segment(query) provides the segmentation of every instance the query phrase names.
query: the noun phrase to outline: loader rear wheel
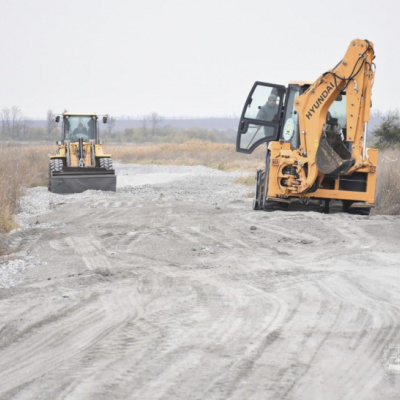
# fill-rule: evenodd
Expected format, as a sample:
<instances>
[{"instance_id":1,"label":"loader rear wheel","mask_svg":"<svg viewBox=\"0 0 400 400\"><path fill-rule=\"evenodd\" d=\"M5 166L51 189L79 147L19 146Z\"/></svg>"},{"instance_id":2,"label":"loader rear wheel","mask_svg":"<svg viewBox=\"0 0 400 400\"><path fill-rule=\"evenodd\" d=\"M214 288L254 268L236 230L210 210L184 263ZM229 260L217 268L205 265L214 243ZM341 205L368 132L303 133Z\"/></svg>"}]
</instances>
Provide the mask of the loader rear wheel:
<instances>
[{"instance_id":1,"label":"loader rear wheel","mask_svg":"<svg viewBox=\"0 0 400 400\"><path fill-rule=\"evenodd\" d=\"M365 215L369 215L371 210L371 208L369 207L351 207L354 202L354 201L347 200L343 200L343 204L342 208L343 212L349 213L352 214Z\"/></svg>"}]
</instances>

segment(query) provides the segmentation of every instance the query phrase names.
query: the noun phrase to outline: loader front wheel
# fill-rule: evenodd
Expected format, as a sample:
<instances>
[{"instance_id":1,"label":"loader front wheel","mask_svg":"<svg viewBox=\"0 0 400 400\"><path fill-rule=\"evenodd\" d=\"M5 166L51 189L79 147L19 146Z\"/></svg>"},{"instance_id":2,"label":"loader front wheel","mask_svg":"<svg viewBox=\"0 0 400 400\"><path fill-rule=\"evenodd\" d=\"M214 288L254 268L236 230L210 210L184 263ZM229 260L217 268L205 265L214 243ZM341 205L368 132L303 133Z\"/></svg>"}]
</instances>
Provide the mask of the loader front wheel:
<instances>
[{"instance_id":1,"label":"loader front wheel","mask_svg":"<svg viewBox=\"0 0 400 400\"><path fill-rule=\"evenodd\" d=\"M259 207L258 201L257 199L253 199L253 210L257 210L261 209Z\"/></svg>"},{"instance_id":2,"label":"loader front wheel","mask_svg":"<svg viewBox=\"0 0 400 400\"><path fill-rule=\"evenodd\" d=\"M258 210L262 209L263 195L263 189L264 191L263 184L263 176L264 170L257 170L256 177L256 190L255 197L253 200L253 210Z\"/></svg>"},{"instance_id":3,"label":"loader front wheel","mask_svg":"<svg viewBox=\"0 0 400 400\"><path fill-rule=\"evenodd\" d=\"M51 172L58 172L62 171L63 167L63 160L61 159L51 159L49 165L49 172L51 175Z\"/></svg>"},{"instance_id":4,"label":"loader front wheel","mask_svg":"<svg viewBox=\"0 0 400 400\"><path fill-rule=\"evenodd\" d=\"M260 188L262 189L261 194L261 199L260 204L262 209L266 211L283 210L288 210L289 204L287 203L268 200L267 195L268 197L268 190L270 175L271 154L268 150L266 158L266 168L261 172L263 172L260 177L261 183Z\"/></svg>"},{"instance_id":5,"label":"loader front wheel","mask_svg":"<svg viewBox=\"0 0 400 400\"><path fill-rule=\"evenodd\" d=\"M51 159L49 163L49 173L48 190L51 191L51 183L52 173L54 172L58 172L62 171L64 164L63 160L61 159Z\"/></svg>"},{"instance_id":6,"label":"loader front wheel","mask_svg":"<svg viewBox=\"0 0 400 400\"><path fill-rule=\"evenodd\" d=\"M100 162L100 167L105 168L107 170L112 170L113 168L112 159L110 158L100 158L99 164Z\"/></svg>"}]
</instances>

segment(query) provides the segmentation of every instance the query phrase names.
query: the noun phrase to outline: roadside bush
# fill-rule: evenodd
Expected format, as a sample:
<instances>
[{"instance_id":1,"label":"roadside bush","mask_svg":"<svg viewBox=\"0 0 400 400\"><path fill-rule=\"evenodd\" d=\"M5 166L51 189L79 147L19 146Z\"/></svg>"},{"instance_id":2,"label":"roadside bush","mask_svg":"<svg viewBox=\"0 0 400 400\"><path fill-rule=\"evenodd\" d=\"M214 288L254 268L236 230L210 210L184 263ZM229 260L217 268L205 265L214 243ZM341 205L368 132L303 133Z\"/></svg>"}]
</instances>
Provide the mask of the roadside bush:
<instances>
[{"instance_id":1,"label":"roadside bush","mask_svg":"<svg viewBox=\"0 0 400 400\"><path fill-rule=\"evenodd\" d=\"M376 146L380 149L392 148L400 146L400 119L399 110L386 112L388 113L382 117L382 123L378 127L374 129L372 133L379 140L376 142Z\"/></svg>"}]
</instances>

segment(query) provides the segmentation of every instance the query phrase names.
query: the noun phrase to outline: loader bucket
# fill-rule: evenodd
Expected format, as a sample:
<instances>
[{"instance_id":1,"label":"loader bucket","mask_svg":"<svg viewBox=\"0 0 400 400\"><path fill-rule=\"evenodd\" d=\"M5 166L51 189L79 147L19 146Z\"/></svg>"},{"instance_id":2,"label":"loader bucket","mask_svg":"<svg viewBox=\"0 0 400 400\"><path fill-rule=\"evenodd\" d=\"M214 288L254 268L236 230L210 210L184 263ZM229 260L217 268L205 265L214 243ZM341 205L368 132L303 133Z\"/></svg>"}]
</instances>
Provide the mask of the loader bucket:
<instances>
[{"instance_id":1,"label":"loader bucket","mask_svg":"<svg viewBox=\"0 0 400 400\"><path fill-rule=\"evenodd\" d=\"M89 190L116 191L116 176L114 170L106 170L103 168L92 168L94 169L85 168L83 172L81 168L70 168L69 171L52 172L49 179L49 191L56 193L63 194L80 193Z\"/></svg>"},{"instance_id":2,"label":"loader bucket","mask_svg":"<svg viewBox=\"0 0 400 400\"><path fill-rule=\"evenodd\" d=\"M319 170L324 174L337 175L345 174L354 164L355 160L351 157L351 153L346 148L340 135L334 130L327 130L322 134L316 156L316 163Z\"/></svg>"}]
</instances>

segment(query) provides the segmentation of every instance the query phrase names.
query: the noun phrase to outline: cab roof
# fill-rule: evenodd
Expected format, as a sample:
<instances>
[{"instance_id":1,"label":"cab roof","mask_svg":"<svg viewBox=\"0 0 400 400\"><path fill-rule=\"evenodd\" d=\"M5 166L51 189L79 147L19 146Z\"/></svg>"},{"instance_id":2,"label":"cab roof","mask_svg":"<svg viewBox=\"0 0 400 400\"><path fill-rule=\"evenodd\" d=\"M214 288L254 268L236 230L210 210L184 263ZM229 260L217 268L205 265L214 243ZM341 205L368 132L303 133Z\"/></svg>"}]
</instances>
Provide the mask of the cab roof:
<instances>
[{"instance_id":1,"label":"cab roof","mask_svg":"<svg viewBox=\"0 0 400 400\"><path fill-rule=\"evenodd\" d=\"M78 113L64 112L63 115L66 116L97 116L97 113Z\"/></svg>"},{"instance_id":2,"label":"cab roof","mask_svg":"<svg viewBox=\"0 0 400 400\"><path fill-rule=\"evenodd\" d=\"M298 80L293 80L295 81L290 81L289 84L294 85L305 86L305 85L309 86L314 82L310 81Z\"/></svg>"}]
</instances>

